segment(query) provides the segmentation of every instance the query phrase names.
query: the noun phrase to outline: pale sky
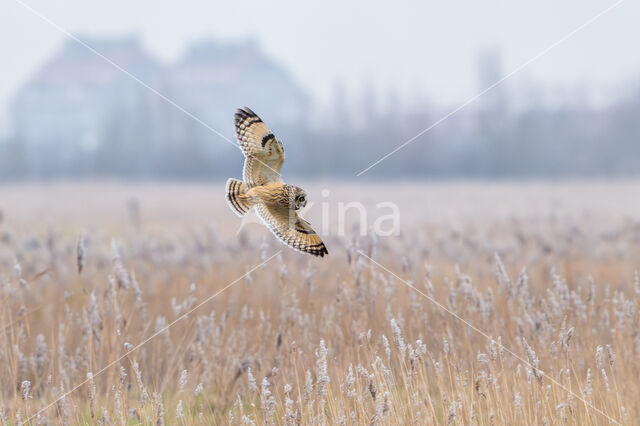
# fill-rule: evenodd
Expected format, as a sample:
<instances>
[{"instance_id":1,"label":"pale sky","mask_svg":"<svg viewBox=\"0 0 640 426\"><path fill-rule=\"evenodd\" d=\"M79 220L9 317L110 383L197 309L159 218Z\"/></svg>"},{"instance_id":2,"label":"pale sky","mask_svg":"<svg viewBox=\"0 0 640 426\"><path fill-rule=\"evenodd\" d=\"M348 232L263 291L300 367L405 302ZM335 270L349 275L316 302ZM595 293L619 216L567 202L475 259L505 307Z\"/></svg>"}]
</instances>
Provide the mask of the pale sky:
<instances>
[{"instance_id":1,"label":"pale sky","mask_svg":"<svg viewBox=\"0 0 640 426\"><path fill-rule=\"evenodd\" d=\"M362 1L328 0L317 2L244 0L240 1L207 1L111 0L107 2L80 0L21 0L72 33L95 37L137 34L150 52L165 61L177 60L189 43L211 37L230 40L254 38L271 57L285 65L318 102L327 105L336 81L343 81L349 93L358 94L367 83L383 94L394 88L409 98L416 89L437 103L455 104L464 101L479 91L475 76L478 51L495 46L503 51L506 72L512 70L615 2L611 0L496 0ZM637 50L640 37L640 1L627 0L616 8L513 78L513 83L534 81L562 93L585 87L598 95L620 95L640 86L640 55ZM14 0L3 0L0 9L0 112L28 76L61 46L66 37Z\"/></svg>"}]
</instances>

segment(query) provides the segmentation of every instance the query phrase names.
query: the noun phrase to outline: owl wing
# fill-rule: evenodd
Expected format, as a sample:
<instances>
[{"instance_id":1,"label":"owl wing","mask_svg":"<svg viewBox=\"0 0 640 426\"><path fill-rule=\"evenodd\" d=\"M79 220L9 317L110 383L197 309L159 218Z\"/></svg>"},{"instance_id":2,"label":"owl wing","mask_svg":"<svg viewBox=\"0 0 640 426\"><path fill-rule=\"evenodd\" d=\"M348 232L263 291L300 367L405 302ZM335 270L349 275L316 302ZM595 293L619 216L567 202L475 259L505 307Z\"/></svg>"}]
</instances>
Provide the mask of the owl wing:
<instances>
[{"instance_id":1,"label":"owl wing","mask_svg":"<svg viewBox=\"0 0 640 426\"><path fill-rule=\"evenodd\" d=\"M259 204L256 209L257 213L270 230L282 241L286 244L295 249L316 256L323 257L328 251L322 240L313 229L310 224L299 216L295 211L282 207L276 207Z\"/></svg>"},{"instance_id":2,"label":"owl wing","mask_svg":"<svg viewBox=\"0 0 640 426\"><path fill-rule=\"evenodd\" d=\"M267 183L280 181L281 169L285 159L285 152L282 143L277 140L267 125L251 109L246 108L238 110L235 115L235 123L236 135L240 146L245 156L245 161L243 171L243 180L251 187L262 185Z\"/></svg>"}]
</instances>

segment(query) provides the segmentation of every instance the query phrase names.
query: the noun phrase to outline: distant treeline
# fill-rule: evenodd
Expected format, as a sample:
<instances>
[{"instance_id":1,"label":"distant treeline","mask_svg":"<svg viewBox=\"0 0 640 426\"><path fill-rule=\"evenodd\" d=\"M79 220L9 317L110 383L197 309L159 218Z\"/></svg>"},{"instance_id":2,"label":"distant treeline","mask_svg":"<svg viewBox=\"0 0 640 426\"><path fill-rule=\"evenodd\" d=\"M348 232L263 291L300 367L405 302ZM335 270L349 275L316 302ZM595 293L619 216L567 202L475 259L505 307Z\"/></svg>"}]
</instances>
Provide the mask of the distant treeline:
<instances>
[{"instance_id":1,"label":"distant treeline","mask_svg":"<svg viewBox=\"0 0 640 426\"><path fill-rule=\"evenodd\" d=\"M336 85L331 108L318 109L288 71L250 42L233 44L209 40L192 46L181 61L168 68L159 66L135 38L94 41L96 46L157 88L185 110L178 109L75 43L68 43L20 90L12 104L13 135L0 143L0 179L69 177L165 179L201 179L239 176L243 158L234 141L233 116L235 107L250 106L261 116L284 143L287 154L284 174L311 177L352 177L412 138L421 135L363 175L368 178L391 177L453 178L619 177L640 174L640 91L631 89L626 96L599 108L575 102L554 103L539 101L541 88L499 85L446 120L440 120L457 106L437 106L416 93L411 103L392 92L382 108L372 88L365 88L361 100L349 99L341 85ZM500 53L489 51L479 56L477 73L479 90L489 87L503 76ZM523 106L523 92L531 94Z\"/></svg>"},{"instance_id":2,"label":"distant treeline","mask_svg":"<svg viewBox=\"0 0 640 426\"><path fill-rule=\"evenodd\" d=\"M481 103L457 114L418 138L367 172L365 177L411 177L448 178L471 177L497 178L568 177L614 177L640 174L640 94L601 109L570 107L533 107L517 112L509 111L501 102ZM137 114L121 115L106 127L96 149L62 153L54 146L32 150L17 137L0 144L0 174L2 178L98 177L205 179L239 175L243 156L230 143L178 111L172 111L168 120L156 122L167 127L150 129L148 120ZM270 126L284 142L288 154L283 172L289 175L318 176L353 176L436 121L448 111L426 108L372 113L362 111L329 119L321 126L302 121L294 123L275 123ZM224 133L233 141L232 123ZM269 112L262 113L267 122Z\"/></svg>"},{"instance_id":3,"label":"distant treeline","mask_svg":"<svg viewBox=\"0 0 640 426\"><path fill-rule=\"evenodd\" d=\"M234 141L233 115L235 107L249 106L262 116L285 146L287 158L284 174L311 177L352 177L446 116L457 105L438 106L416 93L413 101L403 101L392 92L383 108L370 87L358 102L348 98L337 84L332 107L319 110L287 71L251 43L229 44L212 41L194 45L180 62L167 69L159 66L135 39L94 41L102 51L139 75L187 111L178 109L75 43L66 44L17 95L12 105L13 136L0 142L0 179L67 177L165 179L201 179L239 176L243 159ZM537 88L513 89L501 84L363 174L367 178L392 177L451 178L620 177L640 174L640 91L633 89L623 98L598 108L569 101L565 104L536 101ZM477 73L480 90L503 77L500 55L490 51L480 56ZM518 101L524 92L533 94L526 105Z\"/></svg>"}]
</instances>

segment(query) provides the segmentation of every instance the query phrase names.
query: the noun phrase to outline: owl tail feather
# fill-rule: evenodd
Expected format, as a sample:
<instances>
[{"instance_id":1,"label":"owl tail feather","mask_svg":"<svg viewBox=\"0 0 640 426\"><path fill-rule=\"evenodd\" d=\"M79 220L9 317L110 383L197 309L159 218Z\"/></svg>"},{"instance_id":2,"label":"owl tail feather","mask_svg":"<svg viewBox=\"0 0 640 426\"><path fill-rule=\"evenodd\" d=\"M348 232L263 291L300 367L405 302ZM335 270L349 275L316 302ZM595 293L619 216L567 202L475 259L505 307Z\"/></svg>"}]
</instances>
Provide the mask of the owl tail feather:
<instances>
[{"instance_id":1,"label":"owl tail feather","mask_svg":"<svg viewBox=\"0 0 640 426\"><path fill-rule=\"evenodd\" d=\"M244 182L231 178L227 180L225 191L226 191L226 198L229 205L234 212L239 216L243 216L252 206L246 195L248 188Z\"/></svg>"}]
</instances>

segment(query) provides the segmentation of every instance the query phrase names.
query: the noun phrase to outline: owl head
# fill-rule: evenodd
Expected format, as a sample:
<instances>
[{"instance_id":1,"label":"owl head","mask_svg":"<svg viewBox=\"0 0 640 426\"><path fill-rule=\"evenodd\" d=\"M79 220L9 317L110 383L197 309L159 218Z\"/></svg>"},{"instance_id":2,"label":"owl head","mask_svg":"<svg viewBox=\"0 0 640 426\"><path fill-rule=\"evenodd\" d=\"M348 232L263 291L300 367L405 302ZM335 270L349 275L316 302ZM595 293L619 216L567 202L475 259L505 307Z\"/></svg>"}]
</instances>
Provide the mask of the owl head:
<instances>
[{"instance_id":1,"label":"owl head","mask_svg":"<svg viewBox=\"0 0 640 426\"><path fill-rule=\"evenodd\" d=\"M291 198L292 202L291 204L294 209L297 210L306 206L307 202L307 196L306 192L302 189L293 185L291 188Z\"/></svg>"}]
</instances>

